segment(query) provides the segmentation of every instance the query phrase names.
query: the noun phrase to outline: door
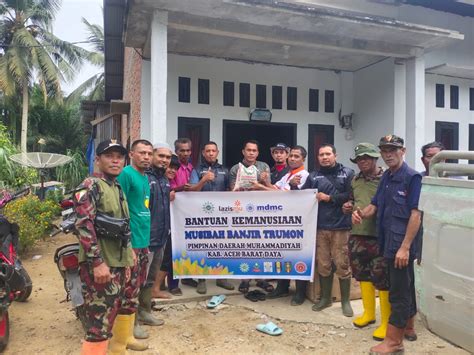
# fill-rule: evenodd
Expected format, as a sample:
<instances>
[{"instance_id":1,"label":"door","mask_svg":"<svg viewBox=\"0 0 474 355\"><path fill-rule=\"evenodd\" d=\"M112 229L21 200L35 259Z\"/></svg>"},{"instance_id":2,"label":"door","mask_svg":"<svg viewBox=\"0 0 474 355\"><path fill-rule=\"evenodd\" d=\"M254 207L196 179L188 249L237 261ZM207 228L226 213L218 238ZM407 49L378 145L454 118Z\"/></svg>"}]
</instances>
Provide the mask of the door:
<instances>
[{"instance_id":1,"label":"door","mask_svg":"<svg viewBox=\"0 0 474 355\"><path fill-rule=\"evenodd\" d=\"M178 117L178 138L189 138L192 142L192 148L191 163L195 166L199 165L201 154L201 149L204 144L209 141L210 133L210 119L202 118Z\"/></svg>"},{"instance_id":2,"label":"door","mask_svg":"<svg viewBox=\"0 0 474 355\"><path fill-rule=\"evenodd\" d=\"M459 150L459 123L455 122L450 122L436 121L435 126L435 137L436 141L442 143L446 150ZM459 161L451 159L446 162L456 163Z\"/></svg>"},{"instance_id":3,"label":"door","mask_svg":"<svg viewBox=\"0 0 474 355\"><path fill-rule=\"evenodd\" d=\"M315 169L319 169L319 163L317 157L319 148L322 144L327 143L334 144L334 126L332 125L308 124L308 171L311 171Z\"/></svg>"},{"instance_id":4,"label":"door","mask_svg":"<svg viewBox=\"0 0 474 355\"><path fill-rule=\"evenodd\" d=\"M241 151L243 143L247 140L258 140L260 147L258 160L263 161L272 166L273 162L269 148L280 142L292 146L296 145L296 133L297 125L292 123L278 123L256 122L225 120L223 122L223 148L222 146L224 164L229 168L243 159Z\"/></svg>"}]
</instances>

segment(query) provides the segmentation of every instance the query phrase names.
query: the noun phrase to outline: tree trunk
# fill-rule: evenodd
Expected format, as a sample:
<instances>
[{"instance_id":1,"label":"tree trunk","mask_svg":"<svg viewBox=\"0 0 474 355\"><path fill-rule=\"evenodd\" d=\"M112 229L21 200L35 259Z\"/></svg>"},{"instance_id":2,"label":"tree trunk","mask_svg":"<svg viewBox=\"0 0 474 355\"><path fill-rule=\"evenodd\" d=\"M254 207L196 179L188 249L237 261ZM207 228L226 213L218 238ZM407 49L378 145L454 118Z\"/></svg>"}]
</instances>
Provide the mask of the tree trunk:
<instances>
[{"instance_id":1,"label":"tree trunk","mask_svg":"<svg viewBox=\"0 0 474 355\"><path fill-rule=\"evenodd\" d=\"M23 81L22 94L22 113L21 136L21 151L25 153L27 152L27 140L28 118L28 109L29 105L28 94L28 85L27 81Z\"/></svg>"}]
</instances>

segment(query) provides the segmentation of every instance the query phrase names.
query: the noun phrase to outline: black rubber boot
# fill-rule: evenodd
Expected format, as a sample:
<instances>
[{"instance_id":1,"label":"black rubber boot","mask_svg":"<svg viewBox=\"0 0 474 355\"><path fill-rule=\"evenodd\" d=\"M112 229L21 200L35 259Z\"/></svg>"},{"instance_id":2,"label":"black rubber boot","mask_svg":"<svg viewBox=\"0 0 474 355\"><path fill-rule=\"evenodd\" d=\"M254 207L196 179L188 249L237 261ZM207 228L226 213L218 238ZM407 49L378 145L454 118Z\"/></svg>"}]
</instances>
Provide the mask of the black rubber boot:
<instances>
[{"instance_id":1,"label":"black rubber boot","mask_svg":"<svg viewBox=\"0 0 474 355\"><path fill-rule=\"evenodd\" d=\"M330 307L332 304L332 295L333 277L333 273L330 274L332 275L325 277L319 275L320 284L321 290L321 295L320 299L317 303L313 305L312 310L315 311L321 311L326 308Z\"/></svg>"},{"instance_id":2,"label":"black rubber boot","mask_svg":"<svg viewBox=\"0 0 474 355\"><path fill-rule=\"evenodd\" d=\"M303 304L305 300L306 296L306 290L307 282L305 281L300 280L296 280L296 291L291 301L291 305L293 306L297 306Z\"/></svg>"},{"instance_id":3,"label":"black rubber boot","mask_svg":"<svg viewBox=\"0 0 474 355\"><path fill-rule=\"evenodd\" d=\"M350 294L351 278L346 278L348 279L339 279L340 288L341 296L341 306L343 315L347 317L353 317L354 314L350 303Z\"/></svg>"},{"instance_id":4,"label":"black rubber boot","mask_svg":"<svg viewBox=\"0 0 474 355\"><path fill-rule=\"evenodd\" d=\"M151 287L144 286L141 290L140 289L138 300L139 298L139 310L141 310L147 312L151 312L152 308L151 299L151 291L152 291Z\"/></svg>"},{"instance_id":5,"label":"black rubber boot","mask_svg":"<svg viewBox=\"0 0 474 355\"><path fill-rule=\"evenodd\" d=\"M289 290L290 280L278 280L277 282L277 286L275 290L269 293L265 296L269 299L277 299L275 298L285 297L289 296Z\"/></svg>"}]
</instances>

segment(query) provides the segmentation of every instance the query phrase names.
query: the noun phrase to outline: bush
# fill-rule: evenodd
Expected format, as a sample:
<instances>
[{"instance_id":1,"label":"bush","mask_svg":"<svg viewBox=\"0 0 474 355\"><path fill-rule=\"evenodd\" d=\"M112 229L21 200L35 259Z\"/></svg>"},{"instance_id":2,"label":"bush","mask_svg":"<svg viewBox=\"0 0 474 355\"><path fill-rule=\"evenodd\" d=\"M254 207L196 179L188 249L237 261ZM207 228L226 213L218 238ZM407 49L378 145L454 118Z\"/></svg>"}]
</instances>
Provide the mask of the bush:
<instances>
[{"instance_id":1,"label":"bush","mask_svg":"<svg viewBox=\"0 0 474 355\"><path fill-rule=\"evenodd\" d=\"M73 151L67 150L67 155L71 157L72 161L67 164L60 166L56 168L56 172L57 180L63 183L67 190L73 189L77 187L85 178L88 174L88 170L85 157L83 153L77 150Z\"/></svg>"},{"instance_id":2,"label":"bush","mask_svg":"<svg viewBox=\"0 0 474 355\"><path fill-rule=\"evenodd\" d=\"M61 210L58 204L50 200L40 201L38 197L34 195L28 195L18 199L7 204L3 212L11 223L16 223L20 226L19 239L20 239L19 252L24 252L32 247L37 242L46 236L47 232L51 229L52 223Z\"/></svg>"},{"instance_id":3,"label":"bush","mask_svg":"<svg viewBox=\"0 0 474 355\"><path fill-rule=\"evenodd\" d=\"M53 190L48 190L46 193L45 199L49 201L51 201L59 205L64 198L64 196L62 190L63 189L55 189Z\"/></svg>"}]
</instances>

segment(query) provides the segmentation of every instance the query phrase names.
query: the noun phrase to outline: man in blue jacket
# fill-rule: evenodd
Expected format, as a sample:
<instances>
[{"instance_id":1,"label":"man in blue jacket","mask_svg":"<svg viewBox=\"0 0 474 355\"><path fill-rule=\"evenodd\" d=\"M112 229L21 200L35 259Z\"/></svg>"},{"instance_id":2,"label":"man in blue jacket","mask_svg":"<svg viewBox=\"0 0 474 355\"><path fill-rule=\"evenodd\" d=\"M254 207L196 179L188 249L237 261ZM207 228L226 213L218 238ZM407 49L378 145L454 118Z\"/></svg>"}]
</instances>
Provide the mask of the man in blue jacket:
<instances>
[{"instance_id":1,"label":"man in blue jacket","mask_svg":"<svg viewBox=\"0 0 474 355\"><path fill-rule=\"evenodd\" d=\"M418 209L418 205L421 188L421 175L405 163L403 158L406 150L403 139L394 135L388 135L381 138L379 144L381 155L388 168L383 175L375 195L369 205L362 210L358 209L352 214L352 223L359 224L364 219L376 214L377 231L380 249L387 260L389 277L389 299L392 310L384 341L379 345L371 348L371 353L380 354L397 354L403 352L403 338L410 340L416 340L416 335L414 331L414 321L417 310L414 280L414 260L418 254L421 220L421 213Z\"/></svg>"},{"instance_id":2,"label":"man in blue jacket","mask_svg":"<svg viewBox=\"0 0 474 355\"><path fill-rule=\"evenodd\" d=\"M342 314L348 317L354 316L350 301L351 272L349 265L348 242L351 226L350 215L345 215L342 210L342 205L349 200L351 191L351 182L355 171L336 162L336 148L331 144L322 144L318 152L319 170L311 172L302 188L303 189L319 189L316 197L319 202L316 243L317 265L321 289L321 299L312 307L313 311L320 311L332 305L332 296L333 276L332 263L336 266L335 272L339 279L341 294Z\"/></svg>"}]
</instances>

